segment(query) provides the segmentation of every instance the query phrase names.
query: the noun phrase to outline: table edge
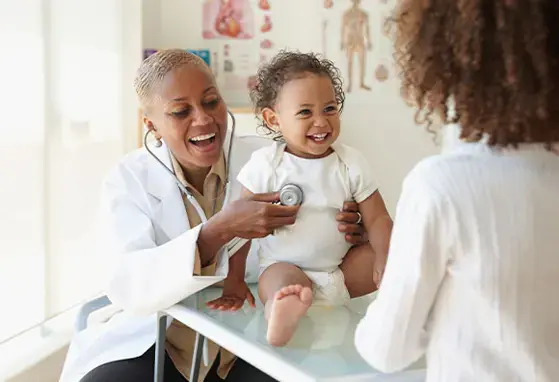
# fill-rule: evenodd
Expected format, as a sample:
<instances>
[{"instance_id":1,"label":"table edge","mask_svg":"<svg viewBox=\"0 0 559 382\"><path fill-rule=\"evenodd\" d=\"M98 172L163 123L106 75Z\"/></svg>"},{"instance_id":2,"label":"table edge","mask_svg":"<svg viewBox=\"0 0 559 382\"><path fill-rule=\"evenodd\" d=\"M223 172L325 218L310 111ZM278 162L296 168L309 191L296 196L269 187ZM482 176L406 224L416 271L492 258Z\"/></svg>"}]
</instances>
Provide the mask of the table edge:
<instances>
[{"instance_id":1,"label":"table edge","mask_svg":"<svg viewBox=\"0 0 559 382\"><path fill-rule=\"evenodd\" d=\"M248 340L241 336L237 333L221 325L214 319L194 309L181 305L173 306L161 312L179 321L190 328L241 358L248 363L268 374L278 380L295 380L299 382L317 382L321 380L307 373L296 366L270 354L266 348L256 342ZM254 355L253 351L258 351L261 355L256 361ZM275 363L277 367L268 366ZM234 340L236 346L231 346ZM281 370L282 376L277 374ZM239 342L244 345L238 346ZM286 377L286 370L288 374Z\"/></svg>"}]
</instances>

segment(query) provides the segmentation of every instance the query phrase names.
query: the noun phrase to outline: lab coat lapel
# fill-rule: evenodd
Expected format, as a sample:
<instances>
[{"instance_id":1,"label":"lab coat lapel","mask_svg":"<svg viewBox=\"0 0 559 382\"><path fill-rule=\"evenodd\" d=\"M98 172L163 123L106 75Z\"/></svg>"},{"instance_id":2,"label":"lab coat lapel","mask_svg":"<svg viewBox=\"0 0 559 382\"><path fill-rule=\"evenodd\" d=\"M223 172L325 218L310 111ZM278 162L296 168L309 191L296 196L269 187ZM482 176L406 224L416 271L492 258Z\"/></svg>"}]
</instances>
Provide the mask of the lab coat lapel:
<instances>
[{"instance_id":1,"label":"lab coat lapel","mask_svg":"<svg viewBox=\"0 0 559 382\"><path fill-rule=\"evenodd\" d=\"M156 161L153 157L148 156L148 178L147 191L153 198L152 203L153 222L159 224L159 228L164 232L167 237L165 241L174 239L185 232L189 229L189 225L181 192L177 186L174 177L166 171L160 163ZM161 147L152 149L155 155L172 171L170 155L167 148L164 143ZM160 245L164 243L157 243Z\"/></svg>"},{"instance_id":2,"label":"lab coat lapel","mask_svg":"<svg viewBox=\"0 0 559 382\"><path fill-rule=\"evenodd\" d=\"M163 168L161 164L152 157L148 155L148 168L147 191L153 198L152 203L153 221L158 223L161 229L167 237L166 241L174 239L185 232L190 228L182 195L176 184L176 180ZM169 151L164 142L160 148L152 147L152 152L172 171L172 165ZM230 139L232 139L231 131L228 131L224 143L224 154L227 159ZM230 166L233 164L226 163L226 171L230 171ZM236 177L236 172L228 175ZM236 158L231 158L234 163ZM164 243L157 243L160 245Z\"/></svg>"}]
</instances>

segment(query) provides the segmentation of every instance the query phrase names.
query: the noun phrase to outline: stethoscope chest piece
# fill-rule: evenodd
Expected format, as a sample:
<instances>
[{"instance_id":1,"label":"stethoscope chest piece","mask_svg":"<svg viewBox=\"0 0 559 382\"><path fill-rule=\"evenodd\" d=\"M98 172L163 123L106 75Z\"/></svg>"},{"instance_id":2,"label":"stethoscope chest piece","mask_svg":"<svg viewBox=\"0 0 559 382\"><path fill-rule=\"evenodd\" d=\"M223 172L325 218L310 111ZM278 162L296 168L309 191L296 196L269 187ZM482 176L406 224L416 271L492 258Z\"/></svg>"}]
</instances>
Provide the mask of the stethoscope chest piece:
<instances>
[{"instance_id":1,"label":"stethoscope chest piece","mask_svg":"<svg viewBox=\"0 0 559 382\"><path fill-rule=\"evenodd\" d=\"M280 190L280 204L287 206L296 206L302 204L303 200L303 193L302 189L298 186L293 184L285 184Z\"/></svg>"}]
</instances>

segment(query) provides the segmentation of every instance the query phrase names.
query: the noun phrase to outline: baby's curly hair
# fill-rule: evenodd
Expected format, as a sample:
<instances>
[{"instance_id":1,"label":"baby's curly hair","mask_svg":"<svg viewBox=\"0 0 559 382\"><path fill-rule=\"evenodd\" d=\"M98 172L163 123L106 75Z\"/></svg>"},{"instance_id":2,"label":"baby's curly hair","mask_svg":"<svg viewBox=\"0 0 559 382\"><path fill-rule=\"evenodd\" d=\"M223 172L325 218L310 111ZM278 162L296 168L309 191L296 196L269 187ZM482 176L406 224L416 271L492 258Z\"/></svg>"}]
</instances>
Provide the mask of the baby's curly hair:
<instances>
[{"instance_id":1,"label":"baby's curly hair","mask_svg":"<svg viewBox=\"0 0 559 382\"><path fill-rule=\"evenodd\" d=\"M268 135L277 140L282 138L281 134L268 127L262 117L262 112L265 108L269 108L273 109L280 93L284 85L292 80L304 77L309 74L325 76L331 80L340 114L342 111L345 99L340 71L331 61L321 57L314 53L303 53L295 51L282 50L268 63L260 67L257 73L255 86L251 89L250 96L254 106L254 110L258 121L258 130L264 134Z\"/></svg>"},{"instance_id":2,"label":"baby's curly hair","mask_svg":"<svg viewBox=\"0 0 559 382\"><path fill-rule=\"evenodd\" d=\"M416 122L431 128L433 114L438 114L447 122L458 122L461 126L461 138L471 141L478 141L487 134L489 146L516 147L521 143L544 143L548 149L559 139L559 3L555 0L402 0L386 24L388 33L393 34L396 60L401 69L402 93L408 102L417 107ZM455 110L449 109L449 103L455 105Z\"/></svg>"}]
</instances>

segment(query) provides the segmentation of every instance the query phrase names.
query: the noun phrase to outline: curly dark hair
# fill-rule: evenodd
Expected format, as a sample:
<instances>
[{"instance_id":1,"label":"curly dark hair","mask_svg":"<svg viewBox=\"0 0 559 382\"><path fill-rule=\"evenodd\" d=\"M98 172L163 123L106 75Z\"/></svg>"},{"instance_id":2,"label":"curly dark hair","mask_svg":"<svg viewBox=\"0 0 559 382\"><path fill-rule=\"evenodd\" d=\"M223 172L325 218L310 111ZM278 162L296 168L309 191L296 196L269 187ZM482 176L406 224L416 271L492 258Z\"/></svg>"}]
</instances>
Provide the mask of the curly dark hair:
<instances>
[{"instance_id":1,"label":"curly dark hair","mask_svg":"<svg viewBox=\"0 0 559 382\"><path fill-rule=\"evenodd\" d=\"M408 102L417 108L416 123L425 125L431 131L434 116L439 116L447 122L458 122L461 126L461 138L471 141L478 141L485 135L489 136L488 145L502 147L516 147L521 143L544 143L548 149L559 139L559 4L556 0L401 0L393 16L387 20L387 32L394 37L396 62L401 69L402 93ZM455 108L454 112L449 106L449 101Z\"/></svg>"},{"instance_id":2,"label":"curly dark hair","mask_svg":"<svg viewBox=\"0 0 559 382\"><path fill-rule=\"evenodd\" d=\"M269 108L273 109L280 93L284 85L290 81L296 79L301 78L308 74L312 74L324 76L330 79L335 93L335 98L338 105L338 109L340 113L343 109L345 98L341 76L339 69L330 61L314 53L303 53L296 51L281 50L278 54L274 56L270 62L261 66L257 73L255 86L251 89L250 96L253 103L256 117L258 121L258 130L264 134L268 135L277 140L282 138L282 134L268 127L262 117L262 112L265 108Z\"/></svg>"}]
</instances>

